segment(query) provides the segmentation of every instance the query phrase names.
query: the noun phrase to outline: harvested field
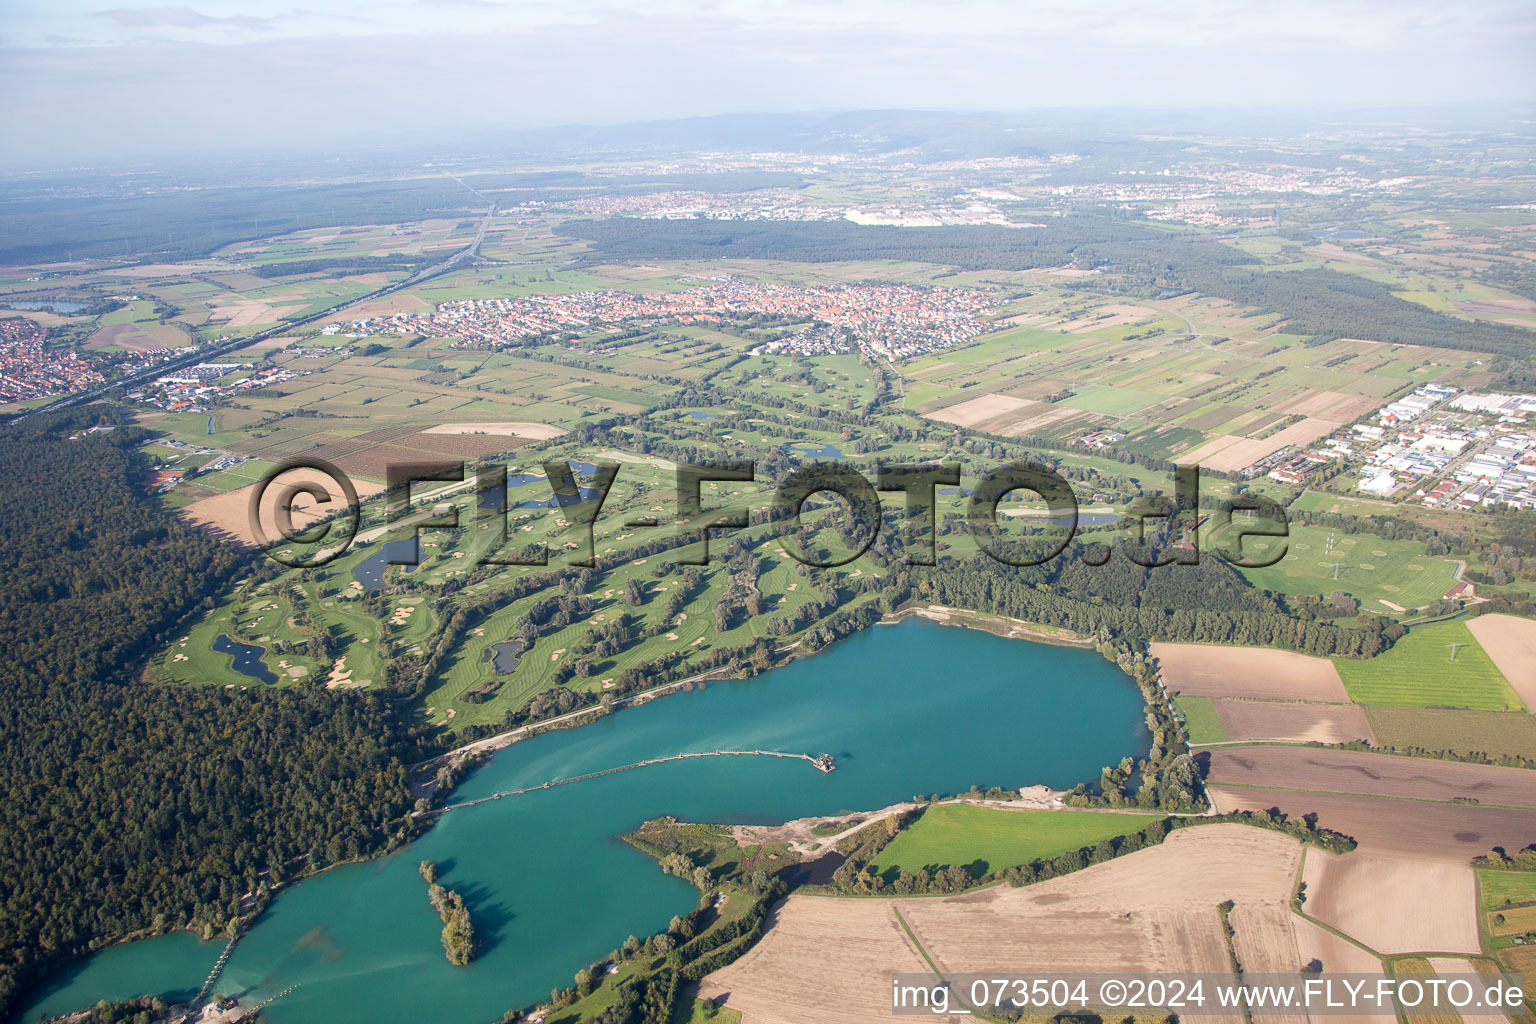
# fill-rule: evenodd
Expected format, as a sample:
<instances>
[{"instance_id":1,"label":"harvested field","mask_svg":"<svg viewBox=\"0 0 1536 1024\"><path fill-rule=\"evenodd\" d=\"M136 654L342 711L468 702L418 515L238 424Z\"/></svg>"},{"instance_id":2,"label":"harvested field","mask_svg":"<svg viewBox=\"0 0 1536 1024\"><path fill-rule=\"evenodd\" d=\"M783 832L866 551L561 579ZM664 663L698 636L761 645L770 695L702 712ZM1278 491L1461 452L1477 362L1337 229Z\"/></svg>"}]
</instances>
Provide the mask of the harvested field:
<instances>
[{"instance_id":1,"label":"harvested field","mask_svg":"<svg viewBox=\"0 0 1536 1024\"><path fill-rule=\"evenodd\" d=\"M421 434L483 434L515 436L537 440L552 439L563 435L567 432L562 428L540 423L522 421L497 423L448 423L436 425L422 430Z\"/></svg>"},{"instance_id":2,"label":"harvested field","mask_svg":"<svg viewBox=\"0 0 1536 1024\"><path fill-rule=\"evenodd\" d=\"M1009 436L1023 436L1045 428L1060 421L1080 414L1079 410L1062 406L1050 406L1043 413L1030 410L1026 418L1010 424L1005 428L999 428L996 432Z\"/></svg>"},{"instance_id":3,"label":"harvested field","mask_svg":"<svg viewBox=\"0 0 1536 1024\"><path fill-rule=\"evenodd\" d=\"M1365 715L1380 745L1405 749L1417 747L1429 750L1451 750L1462 753L1479 752L1496 756L1522 756L1536 758L1536 716L1527 713L1436 709L1422 709L1372 706L1365 708Z\"/></svg>"},{"instance_id":4,"label":"harvested field","mask_svg":"<svg viewBox=\"0 0 1536 1024\"><path fill-rule=\"evenodd\" d=\"M1311 417L1286 427L1264 439L1265 443L1276 444L1275 450L1289 445L1304 446L1325 436L1338 427L1339 423L1331 418Z\"/></svg>"},{"instance_id":5,"label":"harvested field","mask_svg":"<svg viewBox=\"0 0 1536 1024\"><path fill-rule=\"evenodd\" d=\"M1210 786L1211 797L1221 811L1279 809L1293 818L1316 812L1319 824L1353 836L1367 853L1467 861L1497 846L1515 850L1536 842L1536 812L1520 809L1380 798L1369 796L1236 787Z\"/></svg>"},{"instance_id":6,"label":"harvested field","mask_svg":"<svg viewBox=\"0 0 1536 1024\"><path fill-rule=\"evenodd\" d=\"M1311 703L1216 699L1212 705L1231 740L1280 740L1303 742L1341 743L1359 739L1374 742L1365 714L1354 705L1328 705Z\"/></svg>"},{"instance_id":7,"label":"harvested field","mask_svg":"<svg viewBox=\"0 0 1536 1024\"><path fill-rule=\"evenodd\" d=\"M181 514L190 521L206 526L248 545L256 545L257 539L249 518L249 504L252 494L260 484L252 484L195 501L185 507ZM284 483L305 482L317 484L330 493L326 474L304 469L296 469L283 474L270 484L264 495L266 499L261 514L261 523L268 537L274 539L280 536L274 517L275 503ZM318 503L308 495L299 495L293 501L293 524L297 530L319 518L315 511ZM360 500L381 492L384 487L353 478L353 484ZM343 503L346 497L338 493L332 495L332 502ZM332 507L326 506L325 513L329 513Z\"/></svg>"},{"instance_id":8,"label":"harvested field","mask_svg":"<svg viewBox=\"0 0 1536 1024\"><path fill-rule=\"evenodd\" d=\"M1233 946L1238 960L1246 973L1295 973L1307 963L1300 956L1291 924L1293 916L1288 906L1272 903L1236 905L1231 913L1230 922L1233 928ZM1255 1010L1252 1016L1255 1024L1307 1024L1307 1015Z\"/></svg>"},{"instance_id":9,"label":"harvested field","mask_svg":"<svg viewBox=\"0 0 1536 1024\"><path fill-rule=\"evenodd\" d=\"M1192 696L1237 697L1283 701L1316 701L1347 704L1349 699L1334 665L1326 659L1265 648L1159 643L1151 644L1151 652L1161 667L1164 681L1170 690Z\"/></svg>"},{"instance_id":10,"label":"harvested field","mask_svg":"<svg viewBox=\"0 0 1536 1024\"><path fill-rule=\"evenodd\" d=\"M802 1024L807 1021L890 1022L890 972L925 972L929 970L906 937L888 900L822 898L794 895L768 915L766 936L736 962L702 980L699 994L703 998L727 997L727 1005L755 1024ZM957 1015L950 1020L972 1019Z\"/></svg>"},{"instance_id":11,"label":"harvested field","mask_svg":"<svg viewBox=\"0 0 1536 1024\"><path fill-rule=\"evenodd\" d=\"M971 427L991 418L1023 409L1039 403L1002 394L990 393L929 413L928 418L965 427Z\"/></svg>"},{"instance_id":12,"label":"harvested field","mask_svg":"<svg viewBox=\"0 0 1536 1024\"><path fill-rule=\"evenodd\" d=\"M1303 965L1317 959L1326 973L1385 974L1381 961L1361 948L1320 926L1293 913L1290 920L1300 959ZM1388 1018L1378 1015L1364 1014L1356 1015L1329 1014L1327 1024L1382 1024Z\"/></svg>"},{"instance_id":13,"label":"harvested field","mask_svg":"<svg viewBox=\"0 0 1536 1024\"><path fill-rule=\"evenodd\" d=\"M1370 953L1294 913L1290 921L1303 965L1313 959L1321 961L1325 972L1362 973L1382 973L1381 961ZM1310 913L1313 908L1304 904L1304 909Z\"/></svg>"},{"instance_id":14,"label":"harvested field","mask_svg":"<svg viewBox=\"0 0 1536 1024\"><path fill-rule=\"evenodd\" d=\"M1340 856L1309 848L1303 874L1308 897L1303 909L1311 916L1337 928L1380 953L1395 954L1426 951L1478 953L1480 946L1477 924L1475 876L1468 863L1378 856L1359 852Z\"/></svg>"},{"instance_id":15,"label":"harvested field","mask_svg":"<svg viewBox=\"0 0 1536 1024\"><path fill-rule=\"evenodd\" d=\"M1317 416L1330 407L1354 396L1343 393L1324 390L1320 391L1303 391L1294 398L1276 406L1276 409L1289 415Z\"/></svg>"},{"instance_id":16,"label":"harvested field","mask_svg":"<svg viewBox=\"0 0 1536 1024\"><path fill-rule=\"evenodd\" d=\"M1536 621L1503 614L1489 614L1476 617L1467 622L1467 627L1530 711L1536 714Z\"/></svg>"},{"instance_id":17,"label":"harvested field","mask_svg":"<svg viewBox=\"0 0 1536 1024\"><path fill-rule=\"evenodd\" d=\"M961 972L1053 970L1110 971L1176 969L1225 973L1229 968L1216 905L1229 897L1241 908L1284 910L1300 858L1301 844L1279 833L1228 823L1176 831L1161 845L1063 877L1019 889L996 887L952 897L899 900L822 898L794 895L770 918L771 927L756 947L735 963L704 979L701 995L729 994L727 1005L740 1010L751 1024L801 1024L806 1021L889 1021L889 971L927 970L906 942L890 908L896 906L940 969ZM1257 918L1251 935L1257 959L1296 966L1293 940Z\"/></svg>"},{"instance_id":18,"label":"harvested field","mask_svg":"<svg viewBox=\"0 0 1536 1024\"><path fill-rule=\"evenodd\" d=\"M1209 750L1209 777L1215 785L1283 788L1330 793L1348 793L1426 801L1474 800L1481 805L1536 808L1536 781L1528 770L1522 769L1353 751L1283 746L1256 746L1252 747L1222 747Z\"/></svg>"},{"instance_id":19,"label":"harvested field","mask_svg":"<svg viewBox=\"0 0 1536 1024\"><path fill-rule=\"evenodd\" d=\"M1470 961L1464 958L1432 957L1427 961L1436 974L1441 977L1472 976L1481 974ZM1462 1024L1509 1024L1509 1018L1500 1013L1492 1012L1457 1012Z\"/></svg>"}]
</instances>

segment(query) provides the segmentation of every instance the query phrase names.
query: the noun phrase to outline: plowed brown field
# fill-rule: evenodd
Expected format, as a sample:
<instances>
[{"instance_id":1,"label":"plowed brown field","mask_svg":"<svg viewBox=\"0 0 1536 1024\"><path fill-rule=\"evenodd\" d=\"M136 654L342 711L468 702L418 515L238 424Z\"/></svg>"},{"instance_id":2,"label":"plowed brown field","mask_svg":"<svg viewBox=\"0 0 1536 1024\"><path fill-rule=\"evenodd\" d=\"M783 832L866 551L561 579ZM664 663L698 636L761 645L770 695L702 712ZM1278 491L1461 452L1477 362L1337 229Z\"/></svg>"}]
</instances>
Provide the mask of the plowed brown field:
<instances>
[{"instance_id":1,"label":"plowed brown field","mask_svg":"<svg viewBox=\"0 0 1536 1024\"><path fill-rule=\"evenodd\" d=\"M1475 875L1468 863L1378 856L1359 852L1339 856L1309 848L1303 876L1307 886L1306 913L1341 930L1379 952L1389 954L1429 951L1474 953L1480 949L1477 925Z\"/></svg>"},{"instance_id":2,"label":"plowed brown field","mask_svg":"<svg viewBox=\"0 0 1536 1024\"><path fill-rule=\"evenodd\" d=\"M1212 705L1232 740L1281 740L1303 742L1341 743L1359 739L1370 741L1374 739L1363 712L1358 706L1350 705L1223 699L1215 699Z\"/></svg>"},{"instance_id":3,"label":"plowed brown field","mask_svg":"<svg viewBox=\"0 0 1536 1024\"><path fill-rule=\"evenodd\" d=\"M1222 811L1280 809L1294 818L1315 812L1321 825L1355 837L1365 852L1466 861L1497 846L1515 850L1536 842L1536 811L1339 794L1210 786L1211 797Z\"/></svg>"},{"instance_id":4,"label":"plowed brown field","mask_svg":"<svg viewBox=\"0 0 1536 1024\"><path fill-rule=\"evenodd\" d=\"M1345 704L1350 701L1332 661L1291 652L1263 648L1163 643L1151 643L1151 653L1159 662L1164 680L1169 689L1185 695L1220 697L1243 697L1284 701L1316 701Z\"/></svg>"},{"instance_id":5,"label":"plowed brown field","mask_svg":"<svg viewBox=\"0 0 1536 1024\"><path fill-rule=\"evenodd\" d=\"M1529 770L1353 751L1280 746L1220 747L1210 750L1209 777L1214 784L1228 786L1279 787L1329 793L1349 793L1432 801L1473 800L1482 805L1536 808L1536 778Z\"/></svg>"}]
</instances>

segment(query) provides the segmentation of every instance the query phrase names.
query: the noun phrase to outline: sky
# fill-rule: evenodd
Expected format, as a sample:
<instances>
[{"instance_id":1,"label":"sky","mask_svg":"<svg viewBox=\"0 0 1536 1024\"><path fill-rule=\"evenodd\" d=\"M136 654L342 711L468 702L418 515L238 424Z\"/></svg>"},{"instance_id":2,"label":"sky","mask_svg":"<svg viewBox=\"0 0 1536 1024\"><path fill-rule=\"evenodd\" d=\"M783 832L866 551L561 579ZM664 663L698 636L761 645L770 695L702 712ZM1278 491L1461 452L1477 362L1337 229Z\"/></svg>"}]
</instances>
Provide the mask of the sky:
<instances>
[{"instance_id":1,"label":"sky","mask_svg":"<svg viewBox=\"0 0 1536 1024\"><path fill-rule=\"evenodd\" d=\"M9 162L44 164L245 148L320 148L422 139L462 139L482 131L576 123L613 123L736 112L888 108L996 110L1072 107L1364 107L1536 100L1536 4L1488 0L1297 0L1270 4L1217 0L654 0L299 0L303 7L225 0L146 6L127 0L4 0L0 5L0 133Z\"/></svg>"}]
</instances>

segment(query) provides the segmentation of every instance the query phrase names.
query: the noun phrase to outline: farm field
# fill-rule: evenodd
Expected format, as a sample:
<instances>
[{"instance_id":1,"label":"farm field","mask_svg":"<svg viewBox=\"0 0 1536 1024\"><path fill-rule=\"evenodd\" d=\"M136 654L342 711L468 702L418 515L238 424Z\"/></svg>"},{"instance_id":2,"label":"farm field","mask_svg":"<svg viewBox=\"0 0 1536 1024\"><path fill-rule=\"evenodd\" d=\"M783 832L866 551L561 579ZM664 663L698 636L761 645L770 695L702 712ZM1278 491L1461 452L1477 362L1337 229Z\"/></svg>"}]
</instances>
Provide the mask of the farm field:
<instances>
[{"instance_id":1,"label":"farm field","mask_svg":"<svg viewBox=\"0 0 1536 1024\"><path fill-rule=\"evenodd\" d=\"M1481 906L1486 910L1494 910L1509 903L1518 904L1536 901L1536 872L1514 871L1495 869L1479 869L1477 873L1481 892Z\"/></svg>"},{"instance_id":2,"label":"farm field","mask_svg":"<svg viewBox=\"0 0 1536 1024\"><path fill-rule=\"evenodd\" d=\"M1346 592L1357 598L1366 610L1383 614L1425 606L1443 597L1456 583L1456 563L1450 559L1425 556L1422 543L1385 539L1367 534L1349 534L1316 526L1291 524L1287 539L1245 538L1244 552L1257 559L1268 555L1283 542L1287 554L1271 567L1238 570L1255 586L1288 595Z\"/></svg>"},{"instance_id":3,"label":"farm field","mask_svg":"<svg viewBox=\"0 0 1536 1024\"><path fill-rule=\"evenodd\" d=\"M1278 833L1240 825L1220 824L1179 830L1160 845L1068 875L1023 888L993 887L956 896L906 899L836 899L793 894L772 916L763 940L737 962L707 977L700 988L703 998L729 995L728 1005L743 1012L744 1021L797 1024L807 1020L870 1021L890 1019L888 970L929 971L902 928L903 921L941 971L985 972L1004 962L1014 971L1152 971L1176 969L1226 973L1228 960L1215 905L1231 898L1242 908L1285 910L1300 861L1301 844ZM1266 963L1293 963L1295 943L1266 929L1258 939L1281 947L1250 952ZM1236 1024L1237 1018L1214 1017L1213 1021ZM870 972L870 963L881 963L882 972Z\"/></svg>"},{"instance_id":4,"label":"farm field","mask_svg":"<svg viewBox=\"0 0 1536 1024\"><path fill-rule=\"evenodd\" d=\"M1536 790L1526 769L1483 765L1344 750L1268 745L1247 747L1225 746L1210 751L1209 778L1213 784L1224 787L1281 788L1329 793L1348 793L1416 801L1450 801L1471 799L1484 806L1502 806L1536 809Z\"/></svg>"},{"instance_id":5,"label":"farm field","mask_svg":"<svg viewBox=\"0 0 1536 1024\"><path fill-rule=\"evenodd\" d=\"M1445 861L1378 856L1359 851L1341 856L1308 848L1303 873L1307 895L1304 912L1341 930L1379 952L1389 954L1428 950L1475 953L1480 950L1476 912L1475 875L1468 864ZM1415 894L1413 899L1401 898L1407 891Z\"/></svg>"},{"instance_id":6,"label":"farm field","mask_svg":"<svg viewBox=\"0 0 1536 1024\"><path fill-rule=\"evenodd\" d=\"M258 488L257 477L275 468L274 463L247 462L230 471L232 478L252 480L235 488L192 501L181 509L186 518L251 546L257 545L258 539L249 514L251 498ZM291 505L294 525L299 529L330 512L308 494L295 495ZM303 483L326 489L329 477L318 471L294 468L279 476L277 487ZM260 525L266 536L272 539L281 536L276 524L274 500L279 491L269 490L271 497L262 505ZM360 500L384 492L383 484L354 478L354 486ZM339 494L336 499L340 503L345 501Z\"/></svg>"},{"instance_id":7,"label":"farm field","mask_svg":"<svg viewBox=\"0 0 1536 1024\"><path fill-rule=\"evenodd\" d=\"M1175 706L1185 717L1185 726L1189 741L1193 745L1225 742L1233 738L1229 734L1225 725L1218 715L1212 697L1182 696L1175 699Z\"/></svg>"},{"instance_id":8,"label":"farm field","mask_svg":"<svg viewBox=\"0 0 1536 1024\"><path fill-rule=\"evenodd\" d=\"M1308 743L1344 743L1356 740L1370 741L1373 737L1365 715L1358 706L1227 699L1214 699L1213 710L1226 736L1233 740L1272 740Z\"/></svg>"},{"instance_id":9,"label":"farm field","mask_svg":"<svg viewBox=\"0 0 1536 1024\"><path fill-rule=\"evenodd\" d=\"M909 406L932 418L1006 436L1046 437L1053 444L1068 445L1090 430L1112 429L1125 435L1116 446L1141 454L1228 471L1241 469L1289 445L1307 443L1383 405L1391 392L1446 373L1425 350L1344 339L1326 342L1310 364L1301 364L1294 344L1302 339L1273 332L1273 324L1232 315L1235 307L1209 299L1125 302L1043 292L1010 302L1005 330L903 366ZM1220 349L1184 347L1196 327L1221 334ZM1469 369L1471 362L1458 355L1451 360L1457 372Z\"/></svg>"},{"instance_id":10,"label":"farm field","mask_svg":"<svg viewBox=\"0 0 1536 1024\"><path fill-rule=\"evenodd\" d=\"M1293 652L1263 648L1153 642L1149 651L1159 664L1168 690L1184 696L1230 697L1285 701L1314 701L1330 703L1348 703L1350 698L1332 661Z\"/></svg>"},{"instance_id":11,"label":"farm field","mask_svg":"<svg viewBox=\"0 0 1536 1024\"><path fill-rule=\"evenodd\" d=\"M1467 620L1467 628L1528 709L1536 713L1536 621L1503 614L1488 614Z\"/></svg>"},{"instance_id":12,"label":"farm field","mask_svg":"<svg viewBox=\"0 0 1536 1024\"><path fill-rule=\"evenodd\" d=\"M1529 810L1343 794L1211 785L1208 790L1220 811L1278 809L1294 818L1316 812L1320 826L1336 829L1357 839L1363 852L1400 857L1455 860L1464 863L1496 846L1517 850L1536 841L1536 813Z\"/></svg>"},{"instance_id":13,"label":"farm field","mask_svg":"<svg viewBox=\"0 0 1536 1024\"><path fill-rule=\"evenodd\" d=\"M1415 707L1439 707L1489 711L1522 710L1523 704L1463 621L1453 620L1416 626L1384 653L1365 661L1334 659L1338 672L1350 697L1358 704Z\"/></svg>"},{"instance_id":14,"label":"farm field","mask_svg":"<svg viewBox=\"0 0 1536 1024\"><path fill-rule=\"evenodd\" d=\"M1518 713L1369 706L1363 710L1379 744L1400 749L1417 748L1434 751L1449 750L1464 754L1477 752L1499 757L1523 757L1536 760L1536 716Z\"/></svg>"},{"instance_id":15,"label":"farm field","mask_svg":"<svg viewBox=\"0 0 1536 1024\"><path fill-rule=\"evenodd\" d=\"M1137 830L1161 816L1156 815L1063 811L1021 811L961 804L941 804L927 809L916 823L901 832L878 856L873 871L893 874L901 869L913 874L921 870L956 865L971 867L973 877L1052 857Z\"/></svg>"}]
</instances>

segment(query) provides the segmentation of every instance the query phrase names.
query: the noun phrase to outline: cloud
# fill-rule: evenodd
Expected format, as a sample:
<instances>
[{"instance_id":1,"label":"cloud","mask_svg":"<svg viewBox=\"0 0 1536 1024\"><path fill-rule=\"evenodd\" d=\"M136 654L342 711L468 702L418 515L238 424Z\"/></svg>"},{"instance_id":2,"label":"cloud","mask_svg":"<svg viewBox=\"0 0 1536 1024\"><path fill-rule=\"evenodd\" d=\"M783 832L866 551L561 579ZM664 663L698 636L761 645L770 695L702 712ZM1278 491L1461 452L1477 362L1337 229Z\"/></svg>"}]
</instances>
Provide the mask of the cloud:
<instances>
[{"instance_id":1,"label":"cloud","mask_svg":"<svg viewBox=\"0 0 1536 1024\"><path fill-rule=\"evenodd\" d=\"M505 8L507 4L491 0L416 0L420 5L431 7L453 7L483 9L498 9Z\"/></svg>"},{"instance_id":2,"label":"cloud","mask_svg":"<svg viewBox=\"0 0 1536 1024\"><path fill-rule=\"evenodd\" d=\"M132 29L196 29L212 27L227 27L265 31L273 29L273 19L244 15L220 17L205 15L187 5L141 8L116 8L93 12L92 16L107 19L122 27Z\"/></svg>"}]
</instances>

